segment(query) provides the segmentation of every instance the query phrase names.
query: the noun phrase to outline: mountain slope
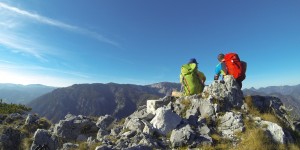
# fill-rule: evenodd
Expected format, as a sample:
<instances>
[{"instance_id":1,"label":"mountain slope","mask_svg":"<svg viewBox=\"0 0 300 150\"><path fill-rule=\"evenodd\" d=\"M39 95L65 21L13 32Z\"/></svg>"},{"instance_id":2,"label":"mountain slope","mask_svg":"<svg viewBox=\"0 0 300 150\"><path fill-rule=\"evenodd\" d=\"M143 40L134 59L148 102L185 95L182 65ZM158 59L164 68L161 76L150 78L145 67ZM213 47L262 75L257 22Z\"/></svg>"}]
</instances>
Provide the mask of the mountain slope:
<instances>
[{"instance_id":1,"label":"mountain slope","mask_svg":"<svg viewBox=\"0 0 300 150\"><path fill-rule=\"evenodd\" d=\"M300 91L300 83L299 85L291 86L273 86L265 87L257 89L253 88L248 89L246 90L261 92L268 94L273 93L279 93L283 95L290 95L296 97L300 95L299 91ZM299 93L299 94L295 94L298 93Z\"/></svg>"},{"instance_id":2,"label":"mountain slope","mask_svg":"<svg viewBox=\"0 0 300 150\"><path fill-rule=\"evenodd\" d=\"M38 97L49 92L53 91L56 88L38 84L25 85L15 84L2 84L4 83L0 84L0 98L4 100L5 102L10 103L18 103L25 104Z\"/></svg>"},{"instance_id":3,"label":"mountain slope","mask_svg":"<svg viewBox=\"0 0 300 150\"><path fill-rule=\"evenodd\" d=\"M299 118L300 118L300 83L299 85L291 86L273 86L262 88L257 89L253 88L248 89L244 89L243 92L245 96L248 95L255 95L272 96L280 98L283 103L286 107L291 109L291 112L294 117Z\"/></svg>"},{"instance_id":4,"label":"mountain slope","mask_svg":"<svg viewBox=\"0 0 300 150\"><path fill-rule=\"evenodd\" d=\"M157 89L159 93L161 93L167 95L171 95L172 91L176 90L179 91L180 91L181 85L180 83L163 82L162 82L158 83L156 83L149 85L146 86Z\"/></svg>"},{"instance_id":5,"label":"mountain slope","mask_svg":"<svg viewBox=\"0 0 300 150\"><path fill-rule=\"evenodd\" d=\"M159 88L153 88L150 86L145 86L126 84L117 84L113 83L105 84L96 83L94 84L79 84L64 88L59 88L50 93L44 95L36 99L27 105L32 108L34 112L46 117L51 120L55 122L64 117L68 113L79 115L79 114L86 115L91 115L95 116L109 114L119 118L125 117L135 111L138 106L144 105L147 99L158 98L163 97L166 93L159 90L163 89L167 89L164 87L170 84L164 84L166 85Z\"/></svg>"}]
</instances>

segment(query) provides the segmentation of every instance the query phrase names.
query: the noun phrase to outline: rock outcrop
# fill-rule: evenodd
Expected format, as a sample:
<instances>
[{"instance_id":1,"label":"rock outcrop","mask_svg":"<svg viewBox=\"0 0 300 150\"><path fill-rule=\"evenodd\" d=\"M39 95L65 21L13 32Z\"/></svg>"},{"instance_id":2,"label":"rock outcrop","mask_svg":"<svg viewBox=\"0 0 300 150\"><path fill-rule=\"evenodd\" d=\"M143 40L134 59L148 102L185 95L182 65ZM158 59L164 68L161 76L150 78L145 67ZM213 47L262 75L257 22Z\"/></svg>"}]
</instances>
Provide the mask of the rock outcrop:
<instances>
[{"instance_id":1,"label":"rock outcrop","mask_svg":"<svg viewBox=\"0 0 300 150\"><path fill-rule=\"evenodd\" d=\"M98 129L95 122L94 122L89 118L85 116L79 115L80 116L76 116L69 114L65 117L65 120L63 120L59 121L59 123L55 125L53 133L59 137L64 139L68 141L73 140L86 141L88 137L89 133L90 134L96 133Z\"/></svg>"},{"instance_id":2,"label":"rock outcrop","mask_svg":"<svg viewBox=\"0 0 300 150\"><path fill-rule=\"evenodd\" d=\"M21 141L21 132L18 130L11 127L7 127L7 128L5 127L0 133L0 149L8 150L11 149L18 149L20 145Z\"/></svg>"},{"instance_id":3,"label":"rock outcrop","mask_svg":"<svg viewBox=\"0 0 300 150\"><path fill-rule=\"evenodd\" d=\"M31 150L35 150L40 148L40 149L44 148L45 149L54 150L58 149L58 147L59 145L57 136L56 136L52 134L48 131L43 129L38 129L35 133L33 138L34 140L31 147Z\"/></svg>"}]
</instances>

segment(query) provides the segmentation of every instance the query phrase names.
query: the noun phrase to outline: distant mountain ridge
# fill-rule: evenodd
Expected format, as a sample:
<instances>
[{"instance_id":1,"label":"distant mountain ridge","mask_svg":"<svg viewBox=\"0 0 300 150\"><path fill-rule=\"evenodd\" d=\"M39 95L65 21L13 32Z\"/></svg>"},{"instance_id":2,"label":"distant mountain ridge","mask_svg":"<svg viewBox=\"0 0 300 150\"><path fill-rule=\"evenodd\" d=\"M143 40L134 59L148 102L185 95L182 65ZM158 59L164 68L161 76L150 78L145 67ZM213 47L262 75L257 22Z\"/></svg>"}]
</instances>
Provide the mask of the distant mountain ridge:
<instances>
[{"instance_id":1,"label":"distant mountain ridge","mask_svg":"<svg viewBox=\"0 0 300 150\"><path fill-rule=\"evenodd\" d=\"M59 88L36 99L28 104L28 106L33 108L33 111L55 122L64 117L67 113L71 113L75 115L81 114L86 115L103 115L108 114L118 118L122 118L125 117L136 110L139 106L144 105L147 99L154 99L161 98L167 95L171 95L172 90L180 91L180 83L162 82L141 86L143 85L109 83L105 84L100 83L88 84L76 84L72 86L63 88ZM274 96L280 98L287 108L293 108L292 113L296 116L300 116L300 100L297 96L300 92L300 85L295 86L283 86L275 87L275 86L257 89L253 88L243 90L244 95L251 95Z\"/></svg>"},{"instance_id":2,"label":"distant mountain ridge","mask_svg":"<svg viewBox=\"0 0 300 150\"><path fill-rule=\"evenodd\" d=\"M161 83L156 83L148 85L146 86L157 89L159 93L161 93L167 95L171 95L172 91L176 90L179 91L180 91L181 85L180 83L164 82L159 82Z\"/></svg>"},{"instance_id":3,"label":"distant mountain ridge","mask_svg":"<svg viewBox=\"0 0 300 150\"><path fill-rule=\"evenodd\" d=\"M38 97L42 95L50 92L54 90L57 87L52 87L39 84L35 84L25 85L18 84L4 83L0 83L0 99L3 99L5 102L10 103L16 103L25 104Z\"/></svg>"},{"instance_id":4,"label":"distant mountain ridge","mask_svg":"<svg viewBox=\"0 0 300 150\"><path fill-rule=\"evenodd\" d=\"M272 96L280 98L284 105L288 108L292 109L292 113L296 118L300 118L300 83L299 85L289 86L272 86L256 89L254 88L244 89L243 92L245 96L248 95L257 95L268 96Z\"/></svg>"},{"instance_id":5,"label":"distant mountain ridge","mask_svg":"<svg viewBox=\"0 0 300 150\"><path fill-rule=\"evenodd\" d=\"M250 91L266 93L266 94L277 93L284 95L290 95L296 98L300 97L300 92L299 94L300 88L300 84L292 86L270 86L257 89L255 88L246 89L243 91L247 90L251 90Z\"/></svg>"},{"instance_id":6,"label":"distant mountain ridge","mask_svg":"<svg viewBox=\"0 0 300 150\"><path fill-rule=\"evenodd\" d=\"M179 90L180 86L178 83L171 83L166 82L162 83L158 83L144 86L139 85L127 84L120 84L112 83L104 84L100 83L88 84L76 84L72 86L63 88L59 88L34 100L27 105L32 108L34 112L46 117L54 122L64 118L67 113L78 115L80 114L85 115L98 116L107 114L112 115L117 118L125 117L135 111L137 107L146 104L146 100L150 99L154 99L161 98L170 93L174 89Z\"/></svg>"}]
</instances>

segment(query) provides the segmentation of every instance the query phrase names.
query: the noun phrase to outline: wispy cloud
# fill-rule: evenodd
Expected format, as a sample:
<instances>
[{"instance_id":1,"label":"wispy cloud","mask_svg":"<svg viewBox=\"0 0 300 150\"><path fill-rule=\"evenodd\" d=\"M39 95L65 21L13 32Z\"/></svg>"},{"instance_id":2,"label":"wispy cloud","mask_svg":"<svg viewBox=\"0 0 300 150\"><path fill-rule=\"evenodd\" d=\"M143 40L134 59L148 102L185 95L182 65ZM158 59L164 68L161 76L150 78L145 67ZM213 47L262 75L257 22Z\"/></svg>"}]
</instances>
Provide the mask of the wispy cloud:
<instances>
[{"instance_id":1,"label":"wispy cloud","mask_svg":"<svg viewBox=\"0 0 300 150\"><path fill-rule=\"evenodd\" d=\"M13 52L18 52L18 50L22 50L24 52L29 53L40 59L43 59L42 56L33 49L23 45L21 45L15 42L12 42L11 39L5 39L1 37L0 40L0 44L10 48L17 49Z\"/></svg>"},{"instance_id":2,"label":"wispy cloud","mask_svg":"<svg viewBox=\"0 0 300 150\"><path fill-rule=\"evenodd\" d=\"M15 28L17 25L17 23L11 19L8 19L8 18L4 20L1 20L0 25L0 27L5 29L8 28L8 29Z\"/></svg>"},{"instance_id":3,"label":"wispy cloud","mask_svg":"<svg viewBox=\"0 0 300 150\"><path fill-rule=\"evenodd\" d=\"M12 52L17 53L28 54L33 56L37 58L41 61L46 62L48 61L45 57L44 55L48 54L55 55L55 50L51 49L51 50L48 48L39 44L27 36L19 35L16 34L12 32L9 32L1 31L0 38L0 44L10 49Z\"/></svg>"},{"instance_id":4,"label":"wispy cloud","mask_svg":"<svg viewBox=\"0 0 300 150\"><path fill-rule=\"evenodd\" d=\"M46 74L51 73L57 74L62 76L64 75L75 78L83 78L87 79L90 78L90 75L84 73L68 70L63 70L52 68L45 67L39 66L19 64L3 60L0 60L0 69L2 70L13 71L17 72L21 70L27 72L39 72L41 73L46 72Z\"/></svg>"},{"instance_id":5,"label":"wispy cloud","mask_svg":"<svg viewBox=\"0 0 300 150\"><path fill-rule=\"evenodd\" d=\"M12 64L14 63L6 60L0 60L0 63Z\"/></svg>"},{"instance_id":6,"label":"wispy cloud","mask_svg":"<svg viewBox=\"0 0 300 150\"><path fill-rule=\"evenodd\" d=\"M104 42L118 47L119 45L119 44L112 40L107 38L100 34L96 32L92 31L79 27L62 22L57 20L53 19L34 13L24 10L18 8L13 6L8 5L4 3L0 2L0 8L7 10L8 10L13 13L18 15L23 16L28 18L39 22L42 23L53 26L63 29L78 33L94 38L101 42Z\"/></svg>"}]
</instances>

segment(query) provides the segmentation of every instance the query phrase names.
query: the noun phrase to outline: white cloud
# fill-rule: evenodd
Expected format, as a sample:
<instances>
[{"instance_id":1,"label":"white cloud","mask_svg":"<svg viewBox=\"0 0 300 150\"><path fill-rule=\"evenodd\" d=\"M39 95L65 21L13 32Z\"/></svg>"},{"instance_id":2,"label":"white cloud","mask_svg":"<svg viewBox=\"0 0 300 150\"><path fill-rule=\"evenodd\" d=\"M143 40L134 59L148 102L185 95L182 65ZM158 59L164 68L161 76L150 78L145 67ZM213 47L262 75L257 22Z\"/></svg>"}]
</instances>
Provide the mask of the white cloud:
<instances>
[{"instance_id":1,"label":"white cloud","mask_svg":"<svg viewBox=\"0 0 300 150\"><path fill-rule=\"evenodd\" d=\"M33 20L49 25L58 27L59 28L82 34L87 36L92 37L98 40L99 41L103 42L116 46L119 44L97 33L83 28L72 25L56 20L42 16L38 14L34 13L11 6L4 3L0 2L0 8L7 10L15 14L26 17Z\"/></svg>"}]
</instances>

